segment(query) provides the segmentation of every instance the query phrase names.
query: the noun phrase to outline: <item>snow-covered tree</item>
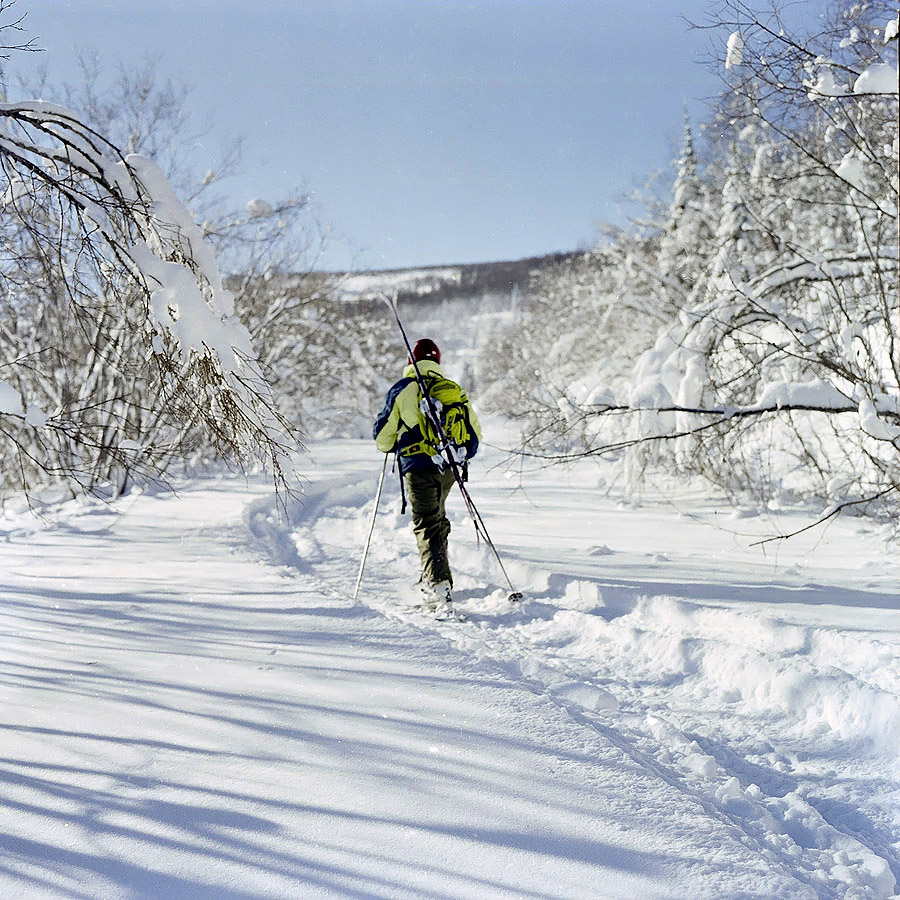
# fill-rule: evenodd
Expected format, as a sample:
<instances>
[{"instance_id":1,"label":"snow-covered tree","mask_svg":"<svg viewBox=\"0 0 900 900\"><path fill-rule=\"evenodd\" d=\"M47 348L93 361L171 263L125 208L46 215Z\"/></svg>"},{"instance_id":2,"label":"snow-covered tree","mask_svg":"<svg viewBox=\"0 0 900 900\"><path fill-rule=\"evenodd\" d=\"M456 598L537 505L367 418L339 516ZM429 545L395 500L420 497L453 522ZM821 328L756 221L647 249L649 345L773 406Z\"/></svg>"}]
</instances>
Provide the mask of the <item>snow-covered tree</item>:
<instances>
[{"instance_id":1,"label":"snow-covered tree","mask_svg":"<svg viewBox=\"0 0 900 900\"><path fill-rule=\"evenodd\" d=\"M701 175L700 164L695 149L692 129L686 116L682 153L678 161L670 208L661 232L658 259L659 270L670 294L667 304L680 308L696 283L703 266L704 255L716 229L716 223L711 220L711 209L707 183Z\"/></svg>"},{"instance_id":2,"label":"snow-covered tree","mask_svg":"<svg viewBox=\"0 0 900 900\"><path fill-rule=\"evenodd\" d=\"M340 299L340 276L312 271L304 274L268 271L252 276L242 273L234 278L240 314L259 349L261 364L278 394L281 411L302 428L304 434L312 436L369 437L373 418L389 385L385 375L396 365L397 337L383 301Z\"/></svg>"},{"instance_id":3,"label":"snow-covered tree","mask_svg":"<svg viewBox=\"0 0 900 900\"><path fill-rule=\"evenodd\" d=\"M272 202L256 198L242 208L232 209L222 186L240 167L240 147L234 143L214 162L192 149L210 143L189 113L189 90L161 77L153 60L109 72L90 54L83 56L79 81L55 84L43 73L17 84L21 93L43 96L75 110L85 131L105 137L105 148L122 159L134 153L158 163L213 250L237 316L249 334L260 369L275 392L280 416L306 432L359 433L361 417L367 420L385 386L376 369L388 343L386 317L373 317L363 304L340 303L336 296L339 278L313 271L329 233L317 223L303 192ZM54 238L53 216L31 201L27 210L8 208L3 232L19 289L16 304L0 308L6 329L7 359L28 359L28 367L6 372L18 385L14 393L40 398L43 408L65 409L75 385L82 404L90 404L91 432L103 434L103 449L85 459L83 427L57 429L51 442L46 431L26 434L33 441L44 439L41 447L26 447L31 467L7 467L6 483L16 486L53 476L92 490L111 484L119 490L135 475L159 476L169 468L195 464L216 455L235 455L216 429L173 427L177 420L157 409L168 402L159 391L158 372L146 364L139 301L135 323L126 320L103 279L81 279L81 303L108 311L101 340L115 345L116 369L105 364L110 355L93 351L94 330L72 327L71 252L48 253L46 247L63 247L66 241ZM122 426L122 396L131 409L127 426ZM116 444L124 439L128 453L116 452ZM120 370L128 368L124 383Z\"/></svg>"},{"instance_id":4,"label":"snow-covered tree","mask_svg":"<svg viewBox=\"0 0 900 900\"><path fill-rule=\"evenodd\" d=\"M729 87L713 127L730 140L715 251L679 319L640 360L627 407L653 406L653 418L670 413L662 434L674 440L674 460L737 493L750 489L763 497L812 493L837 505L888 496L894 509L900 484L900 383L897 346L897 65L895 8L883 3L839 3L834 21L821 33L802 35L789 31L776 10L768 17L759 16L741 1L725 3L719 23L741 38L727 41L725 61ZM640 442L646 436L638 429L631 435Z\"/></svg>"},{"instance_id":5,"label":"snow-covered tree","mask_svg":"<svg viewBox=\"0 0 900 900\"><path fill-rule=\"evenodd\" d=\"M714 218L700 164L694 152L691 128L686 124L682 155L676 162L675 187L671 203L663 203L656 196L637 197L646 210L629 228L604 226L600 243L592 250L540 272L532 282L530 304L517 323L499 338L482 367L482 378L491 386L480 401L512 415L521 425L524 451L563 457L590 449L597 439L597 413L615 404L615 397L628 390L634 363L661 330L675 320L689 297L715 231Z\"/></svg>"},{"instance_id":6,"label":"snow-covered tree","mask_svg":"<svg viewBox=\"0 0 900 900\"><path fill-rule=\"evenodd\" d=\"M52 476L87 489L121 490L133 475L160 476L175 462L198 452L212 452L236 460L263 459L283 484L285 452L294 444L256 361L247 330L235 315L233 294L226 289L212 248L158 166L143 155L122 153L109 140L62 107L43 102L0 104L0 170L3 190L0 229L0 428L3 438L3 486L28 489Z\"/></svg>"},{"instance_id":7,"label":"snow-covered tree","mask_svg":"<svg viewBox=\"0 0 900 900\"><path fill-rule=\"evenodd\" d=\"M557 413L551 424L531 414L525 434L526 450L564 458L576 453L627 453L628 471L635 476L652 463L684 475L706 477L735 495L749 493L768 500L802 496L824 498L834 510L851 503L896 510L900 485L900 363L898 353L897 7L881 2L839 3L826 26L804 34L784 22L777 7L764 14L737 0L725 0L713 16L723 54L717 61L727 86L706 129L702 166L688 129L668 214L654 213L642 229L618 232L603 251L604 267L585 297L573 298L580 326L585 346L622 344L621 358L634 365L625 376L613 380L603 354L581 363L580 379L555 369ZM633 311L631 343L607 326L606 311L622 306ZM553 435L553 441L537 447L535 435ZM658 316L653 336L646 327L647 316ZM570 272L556 283L565 297ZM553 338L542 335L541 347L553 347ZM550 401L541 408L552 418Z\"/></svg>"},{"instance_id":8,"label":"snow-covered tree","mask_svg":"<svg viewBox=\"0 0 900 900\"><path fill-rule=\"evenodd\" d=\"M109 74L91 53L82 58L80 81L58 85L48 82L45 74L21 86L31 94L60 99L116 144L157 160L203 229L205 239L213 246L229 290L235 295L235 312L249 330L259 361L277 394L280 411L306 434L358 435L370 431L371 412L386 386L377 370L395 341L383 309L340 301L341 276L315 270L330 239L330 230L320 224L305 192L299 190L279 199L252 198L243 208L233 208L224 187L229 177L241 170L240 142L228 144L215 162L191 149L211 142L190 114L189 89L162 77L153 59Z\"/></svg>"},{"instance_id":9,"label":"snow-covered tree","mask_svg":"<svg viewBox=\"0 0 900 900\"><path fill-rule=\"evenodd\" d=\"M370 432L372 412L386 388L383 363L397 343L382 305L343 302L340 298L341 276L315 270L330 238L330 230L319 223L303 190L279 199L252 198L243 208L232 208L224 188L229 176L241 170L241 144L228 144L214 165L190 148L211 143L189 113L189 90L160 76L154 60L110 74L99 67L94 54L83 57L80 82L55 86L44 77L24 86L33 94L60 98L68 107L82 110L92 126L121 146L157 160L203 228L205 238L214 247L229 290L235 294L235 311L250 333L260 364L276 392L281 413L308 435L334 434L358 436Z\"/></svg>"}]
</instances>

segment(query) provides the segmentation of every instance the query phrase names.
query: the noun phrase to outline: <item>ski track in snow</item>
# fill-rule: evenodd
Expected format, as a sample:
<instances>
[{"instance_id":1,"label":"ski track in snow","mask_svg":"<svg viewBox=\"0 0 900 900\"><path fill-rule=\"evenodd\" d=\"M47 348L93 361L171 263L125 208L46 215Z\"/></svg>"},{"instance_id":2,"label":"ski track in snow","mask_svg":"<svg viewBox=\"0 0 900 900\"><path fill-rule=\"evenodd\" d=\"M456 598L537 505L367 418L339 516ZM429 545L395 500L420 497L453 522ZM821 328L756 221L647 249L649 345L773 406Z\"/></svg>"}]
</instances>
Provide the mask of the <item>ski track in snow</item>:
<instances>
[{"instance_id":1,"label":"ski track in snow","mask_svg":"<svg viewBox=\"0 0 900 900\"><path fill-rule=\"evenodd\" d=\"M672 550L646 552L644 564L624 579L617 552L599 543L587 549L592 571L546 551L543 569L495 535L514 585L527 595L522 605L509 605L501 575L484 547L479 548L459 506L450 511L456 600L470 621L439 624L415 609L418 563L408 521L388 490L378 517L360 600L408 627L437 633L493 676L515 682L563 708L574 721L593 730L739 836L739 840L794 883L791 897L819 900L887 900L900 880L900 769L900 657L897 633L898 583L893 566L868 589L797 581L800 566L766 564L767 577L748 580L746 570L729 574L714 555L696 554L687 578L659 579L659 570L671 561ZM272 560L314 575L338 599L351 595L375 489L377 458L347 442L350 451L324 480L314 481L289 526L276 515L271 502L261 501L248 512L247 523ZM540 543L542 527L577 535L578 523L563 520L576 513L564 477L550 476L559 492L549 511L504 501L491 496L488 506L502 508ZM840 628L817 610L848 606L853 627ZM618 512L627 529L642 526ZM470 486L480 507L478 475ZM869 608L876 610L874 627L867 626Z\"/></svg>"}]
</instances>

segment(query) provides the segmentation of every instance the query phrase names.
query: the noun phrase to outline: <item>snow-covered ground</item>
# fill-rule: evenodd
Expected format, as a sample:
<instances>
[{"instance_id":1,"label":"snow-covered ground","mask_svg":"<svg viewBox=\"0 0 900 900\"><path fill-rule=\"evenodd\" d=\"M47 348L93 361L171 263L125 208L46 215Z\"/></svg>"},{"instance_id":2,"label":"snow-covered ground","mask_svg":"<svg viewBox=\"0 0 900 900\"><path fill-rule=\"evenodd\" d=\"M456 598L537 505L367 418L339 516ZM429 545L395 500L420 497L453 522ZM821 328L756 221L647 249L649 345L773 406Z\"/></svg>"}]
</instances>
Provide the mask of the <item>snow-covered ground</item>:
<instances>
[{"instance_id":1,"label":"snow-covered ground","mask_svg":"<svg viewBox=\"0 0 900 900\"><path fill-rule=\"evenodd\" d=\"M450 552L466 623L436 623L412 608L417 565L407 517L400 518L396 479L388 479L358 604L351 598L381 462L368 441L314 443L302 464L309 477L306 500L282 519L265 484L228 477L189 484L177 495L132 495L113 505L69 504L41 522L8 508L0 522L0 651L3 731L0 815L0 897L27 900L129 898L231 900L266 898L529 898L657 898L865 900L895 896L900 864L900 570L880 531L861 520L839 520L780 546L750 547L754 540L800 519L735 516L689 494L633 507L597 487L604 472L592 464L506 476L499 452L487 448L473 467L471 490L524 602L510 606L502 577L455 501Z\"/></svg>"}]
</instances>

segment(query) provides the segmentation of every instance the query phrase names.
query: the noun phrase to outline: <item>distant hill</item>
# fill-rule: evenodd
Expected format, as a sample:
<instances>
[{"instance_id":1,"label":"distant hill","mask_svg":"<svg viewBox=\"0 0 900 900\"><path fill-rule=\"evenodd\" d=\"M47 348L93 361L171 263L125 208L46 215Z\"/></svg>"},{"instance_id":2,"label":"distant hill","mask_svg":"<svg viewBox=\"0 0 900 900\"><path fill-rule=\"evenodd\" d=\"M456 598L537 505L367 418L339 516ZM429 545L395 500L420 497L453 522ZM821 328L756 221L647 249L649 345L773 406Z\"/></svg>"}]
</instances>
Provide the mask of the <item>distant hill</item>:
<instances>
[{"instance_id":1,"label":"distant hill","mask_svg":"<svg viewBox=\"0 0 900 900\"><path fill-rule=\"evenodd\" d=\"M341 278L339 292L344 299L370 299L381 294L397 292L398 300L403 304L435 303L479 297L508 298L516 294L527 296L532 275L539 270L559 264L579 254L573 252L551 254L517 260L375 271L349 274Z\"/></svg>"}]
</instances>

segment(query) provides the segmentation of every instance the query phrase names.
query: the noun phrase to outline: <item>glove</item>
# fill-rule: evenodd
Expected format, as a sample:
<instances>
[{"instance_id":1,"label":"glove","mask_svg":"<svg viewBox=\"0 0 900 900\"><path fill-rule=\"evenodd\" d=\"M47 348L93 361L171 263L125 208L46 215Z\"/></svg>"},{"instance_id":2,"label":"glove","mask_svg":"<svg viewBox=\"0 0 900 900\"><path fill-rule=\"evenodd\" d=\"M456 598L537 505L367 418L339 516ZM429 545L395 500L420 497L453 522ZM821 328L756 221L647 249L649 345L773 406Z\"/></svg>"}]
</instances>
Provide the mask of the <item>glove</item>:
<instances>
[{"instance_id":1,"label":"glove","mask_svg":"<svg viewBox=\"0 0 900 900\"><path fill-rule=\"evenodd\" d=\"M456 447L452 446L449 449L456 463L461 465L467 460L467 451L464 446Z\"/></svg>"}]
</instances>

